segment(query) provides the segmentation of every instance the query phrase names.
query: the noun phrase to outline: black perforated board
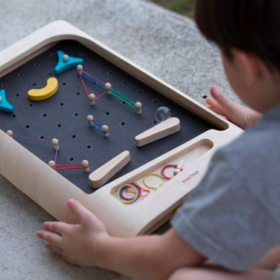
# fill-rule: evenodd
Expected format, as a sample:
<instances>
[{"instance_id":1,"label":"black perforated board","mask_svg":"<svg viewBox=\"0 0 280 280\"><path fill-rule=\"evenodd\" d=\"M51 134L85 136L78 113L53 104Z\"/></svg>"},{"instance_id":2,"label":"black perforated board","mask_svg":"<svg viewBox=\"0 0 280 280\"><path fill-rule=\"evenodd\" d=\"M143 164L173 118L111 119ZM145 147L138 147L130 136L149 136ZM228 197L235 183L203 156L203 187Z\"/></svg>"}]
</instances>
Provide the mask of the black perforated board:
<instances>
[{"instance_id":1,"label":"black perforated board","mask_svg":"<svg viewBox=\"0 0 280 280\"><path fill-rule=\"evenodd\" d=\"M57 164L79 163L85 159L89 160L91 172L125 150L129 150L131 154L131 162L116 175L111 181L129 172L214 127L208 123L144 84L76 41L63 41L0 79L0 86L6 90L8 101L15 106L15 114L11 115L0 112L0 128L4 131L11 129L16 134L31 137L49 139L58 138L60 147ZM132 100L139 101L143 104L143 115L137 115L135 110L124 104L114 97L105 95L98 100L95 106L90 106L85 92L75 69L70 70L58 76L59 90L52 98L39 102L33 102L28 99L27 92L32 88L41 88L45 86L48 78L54 75L54 68L57 62L56 50L61 50L72 56L85 58L84 69L105 82L110 82L114 88ZM172 115L179 118L181 122L181 128L180 132L140 148L135 147L135 136L155 125L155 111L162 106L168 106L172 111ZM51 144L15 139L43 161L47 163L54 158L54 151ZM95 191L89 186L88 174L81 170L58 171L87 194ZM89 126L86 119L89 114L93 114L96 120L109 126L110 137L106 138ZM94 85L86 82L90 92L98 95L103 91Z\"/></svg>"}]
</instances>

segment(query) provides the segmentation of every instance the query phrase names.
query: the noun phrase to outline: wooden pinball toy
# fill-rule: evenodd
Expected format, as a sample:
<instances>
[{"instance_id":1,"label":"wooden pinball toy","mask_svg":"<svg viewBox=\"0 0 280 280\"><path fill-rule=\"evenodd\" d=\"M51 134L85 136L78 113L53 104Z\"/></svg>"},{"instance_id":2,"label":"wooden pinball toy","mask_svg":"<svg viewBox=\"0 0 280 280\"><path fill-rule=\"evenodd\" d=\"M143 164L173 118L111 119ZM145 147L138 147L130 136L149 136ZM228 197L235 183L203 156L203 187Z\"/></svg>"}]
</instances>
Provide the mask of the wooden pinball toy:
<instances>
[{"instance_id":1,"label":"wooden pinball toy","mask_svg":"<svg viewBox=\"0 0 280 280\"><path fill-rule=\"evenodd\" d=\"M210 160L216 149L230 142L240 134L242 130L169 85L66 22L56 21L46 26L6 49L0 53L0 173L48 212L60 221L75 222L66 205L67 199L76 198L103 221L113 236L132 236L150 233L168 220L173 214L175 209L184 201L191 190L195 188L204 175ZM158 118L155 114L160 108L168 108L168 118Z\"/></svg>"}]
</instances>

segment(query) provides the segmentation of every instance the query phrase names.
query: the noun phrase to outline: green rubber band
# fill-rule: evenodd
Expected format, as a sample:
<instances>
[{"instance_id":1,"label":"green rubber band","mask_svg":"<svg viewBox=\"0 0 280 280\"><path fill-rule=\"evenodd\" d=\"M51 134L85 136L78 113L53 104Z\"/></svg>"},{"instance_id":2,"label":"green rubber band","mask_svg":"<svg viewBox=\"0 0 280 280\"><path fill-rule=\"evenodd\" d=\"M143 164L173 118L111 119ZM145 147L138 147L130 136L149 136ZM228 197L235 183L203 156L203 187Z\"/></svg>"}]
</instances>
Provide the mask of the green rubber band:
<instances>
[{"instance_id":1,"label":"green rubber band","mask_svg":"<svg viewBox=\"0 0 280 280\"><path fill-rule=\"evenodd\" d=\"M117 95L113 92L110 93L120 100L124 102L131 107L135 109L138 109L134 106L136 105L131 105L134 104L136 103L132 101L128 99L129 100L124 99L121 97Z\"/></svg>"}]
</instances>

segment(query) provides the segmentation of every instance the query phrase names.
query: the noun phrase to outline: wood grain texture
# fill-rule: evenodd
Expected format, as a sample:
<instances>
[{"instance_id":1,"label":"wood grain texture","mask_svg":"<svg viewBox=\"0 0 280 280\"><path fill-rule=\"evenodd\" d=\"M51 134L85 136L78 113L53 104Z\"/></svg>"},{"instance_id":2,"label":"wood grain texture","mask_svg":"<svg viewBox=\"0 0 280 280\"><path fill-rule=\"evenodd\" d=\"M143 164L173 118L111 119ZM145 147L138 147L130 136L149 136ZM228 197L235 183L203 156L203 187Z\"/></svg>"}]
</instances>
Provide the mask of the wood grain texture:
<instances>
[{"instance_id":1,"label":"wood grain texture","mask_svg":"<svg viewBox=\"0 0 280 280\"><path fill-rule=\"evenodd\" d=\"M93 172L89 175L89 179L91 187L95 188L99 188L103 185L119 171L127 164L130 162L130 155L129 151L125 151L120 154Z\"/></svg>"},{"instance_id":2,"label":"wood grain texture","mask_svg":"<svg viewBox=\"0 0 280 280\"><path fill-rule=\"evenodd\" d=\"M177 118L172 117L166 120L140 134L135 137L136 146L139 147L143 146L163 138L175 133L179 131L180 129L180 120Z\"/></svg>"}]
</instances>

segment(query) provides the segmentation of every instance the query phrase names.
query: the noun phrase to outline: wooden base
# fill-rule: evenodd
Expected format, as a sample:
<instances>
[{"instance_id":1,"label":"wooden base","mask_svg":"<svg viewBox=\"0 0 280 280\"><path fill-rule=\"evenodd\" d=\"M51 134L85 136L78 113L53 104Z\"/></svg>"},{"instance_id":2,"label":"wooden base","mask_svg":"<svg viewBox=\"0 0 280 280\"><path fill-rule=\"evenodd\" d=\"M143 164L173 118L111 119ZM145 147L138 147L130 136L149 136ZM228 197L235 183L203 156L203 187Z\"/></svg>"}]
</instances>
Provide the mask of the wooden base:
<instances>
[{"instance_id":1,"label":"wooden base","mask_svg":"<svg viewBox=\"0 0 280 280\"><path fill-rule=\"evenodd\" d=\"M230 142L240 134L242 130L213 113L200 104L108 48L66 22L62 21L57 21L46 26L8 48L0 53L0 76L3 76L50 47L56 42L67 39L76 40L113 63L136 78L198 116L224 130L210 130L127 174L109 183L92 194L86 194L34 155L5 133L0 130L0 173L52 215L59 220L67 222L75 222L74 218L67 208L66 203L68 199L73 198L77 199L104 222L110 234L117 236L133 236L146 233L159 226L172 214L174 210L188 194L202 179L211 158L216 149ZM184 170L171 180L165 183L162 187L145 198L137 200L134 204L124 205L116 198L116 193L119 187L128 182L136 182L143 186L142 178L150 173L157 172L165 165L171 163L177 164L184 159Z\"/></svg>"}]
</instances>

